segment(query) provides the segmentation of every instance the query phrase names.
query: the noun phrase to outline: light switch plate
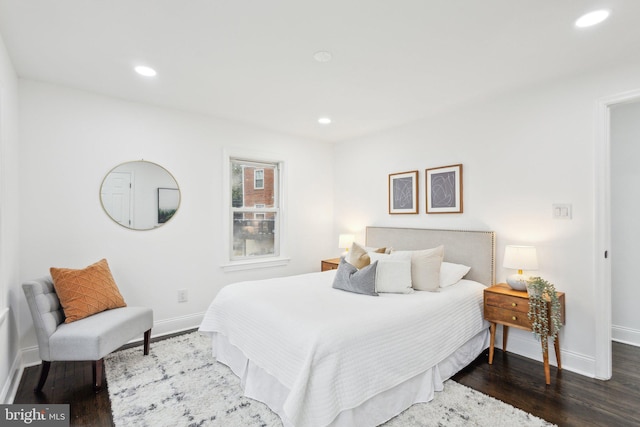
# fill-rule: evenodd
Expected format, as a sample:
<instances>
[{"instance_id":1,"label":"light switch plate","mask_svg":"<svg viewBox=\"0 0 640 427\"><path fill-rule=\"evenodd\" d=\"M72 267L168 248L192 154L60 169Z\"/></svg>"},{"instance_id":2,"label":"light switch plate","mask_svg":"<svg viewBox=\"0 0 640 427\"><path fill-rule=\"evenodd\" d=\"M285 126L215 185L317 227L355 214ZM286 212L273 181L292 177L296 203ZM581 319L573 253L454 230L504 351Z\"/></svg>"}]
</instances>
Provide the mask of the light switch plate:
<instances>
[{"instance_id":1,"label":"light switch plate","mask_svg":"<svg viewBox=\"0 0 640 427\"><path fill-rule=\"evenodd\" d=\"M552 204L552 217L555 219L572 219L572 204Z\"/></svg>"}]
</instances>

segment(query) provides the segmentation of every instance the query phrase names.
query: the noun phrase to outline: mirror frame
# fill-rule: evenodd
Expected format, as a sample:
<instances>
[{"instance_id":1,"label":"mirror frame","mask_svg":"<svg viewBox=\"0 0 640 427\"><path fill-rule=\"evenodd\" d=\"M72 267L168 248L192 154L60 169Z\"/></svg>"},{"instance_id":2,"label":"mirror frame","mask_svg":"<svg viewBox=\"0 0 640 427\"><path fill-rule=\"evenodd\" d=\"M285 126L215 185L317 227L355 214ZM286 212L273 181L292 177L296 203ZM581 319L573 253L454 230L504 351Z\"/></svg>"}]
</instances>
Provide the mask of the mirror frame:
<instances>
[{"instance_id":1,"label":"mirror frame","mask_svg":"<svg viewBox=\"0 0 640 427\"><path fill-rule=\"evenodd\" d=\"M182 193L178 182L172 173L160 164L142 159L122 162L111 169L107 172L102 180L99 190L100 203L105 214L115 223L124 228L135 231L145 231L154 230L163 226L171 221L176 215L180 208L182 200ZM105 205L104 194L105 184L113 172L118 172L118 170L124 166L134 164L145 164L154 166L172 180L175 186L168 185L166 181L150 187L155 188L155 215L156 221L152 227L135 227L135 221L134 226L126 225L114 218ZM177 205L172 215L168 218L162 218L160 207L160 198L162 194L168 195L171 199L176 198L165 191L168 190L177 190ZM129 196L130 204L135 205L135 195L132 191ZM135 190L135 183L136 179L134 174L133 179L129 181L129 185L133 183L133 187L129 186ZM165 190L164 194L161 190Z\"/></svg>"}]
</instances>

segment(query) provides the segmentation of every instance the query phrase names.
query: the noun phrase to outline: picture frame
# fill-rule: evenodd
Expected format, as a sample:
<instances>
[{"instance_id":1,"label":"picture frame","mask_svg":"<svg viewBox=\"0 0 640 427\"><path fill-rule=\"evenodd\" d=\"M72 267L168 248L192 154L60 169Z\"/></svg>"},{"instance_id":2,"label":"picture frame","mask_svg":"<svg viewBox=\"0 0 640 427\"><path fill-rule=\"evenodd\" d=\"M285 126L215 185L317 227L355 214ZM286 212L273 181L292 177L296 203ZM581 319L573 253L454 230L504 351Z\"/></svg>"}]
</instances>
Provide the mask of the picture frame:
<instances>
[{"instance_id":1,"label":"picture frame","mask_svg":"<svg viewBox=\"0 0 640 427\"><path fill-rule=\"evenodd\" d=\"M462 164L456 164L454 165L446 166L428 169L425 170L426 190L426 214L432 214L457 213L463 213L463 183L462 176L463 168Z\"/></svg>"},{"instance_id":2,"label":"picture frame","mask_svg":"<svg viewBox=\"0 0 640 427\"><path fill-rule=\"evenodd\" d=\"M418 198L419 194L418 187L418 176L419 170L389 174L388 185L388 203L389 214L417 214L419 207Z\"/></svg>"},{"instance_id":3,"label":"picture frame","mask_svg":"<svg viewBox=\"0 0 640 427\"><path fill-rule=\"evenodd\" d=\"M177 211L180 201L180 194L178 188L158 188L158 224L163 224L170 220Z\"/></svg>"}]
</instances>

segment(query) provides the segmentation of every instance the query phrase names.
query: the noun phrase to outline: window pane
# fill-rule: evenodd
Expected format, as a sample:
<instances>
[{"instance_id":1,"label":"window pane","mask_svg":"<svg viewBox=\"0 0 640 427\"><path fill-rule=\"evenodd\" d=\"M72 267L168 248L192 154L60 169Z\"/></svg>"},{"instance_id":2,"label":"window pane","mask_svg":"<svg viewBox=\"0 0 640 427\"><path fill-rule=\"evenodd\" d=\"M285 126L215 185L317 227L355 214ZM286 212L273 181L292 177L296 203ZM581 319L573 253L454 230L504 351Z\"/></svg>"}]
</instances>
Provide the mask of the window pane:
<instances>
[{"instance_id":1,"label":"window pane","mask_svg":"<svg viewBox=\"0 0 640 427\"><path fill-rule=\"evenodd\" d=\"M262 169L258 169L254 170L254 189L264 189L264 170Z\"/></svg>"},{"instance_id":2,"label":"window pane","mask_svg":"<svg viewBox=\"0 0 640 427\"><path fill-rule=\"evenodd\" d=\"M234 213L233 228L233 257L247 257L271 255L275 255L275 235L276 231L275 226L277 214L272 212L239 213Z\"/></svg>"},{"instance_id":3,"label":"window pane","mask_svg":"<svg viewBox=\"0 0 640 427\"><path fill-rule=\"evenodd\" d=\"M243 207L243 169L242 165L236 162L231 162L231 185L232 189L231 193L232 201L232 207Z\"/></svg>"},{"instance_id":4,"label":"window pane","mask_svg":"<svg viewBox=\"0 0 640 427\"><path fill-rule=\"evenodd\" d=\"M270 208L276 207L277 176L275 164L262 164L248 161L236 160L232 160L231 174L232 196L232 207L253 207L257 205L263 205Z\"/></svg>"},{"instance_id":5,"label":"window pane","mask_svg":"<svg viewBox=\"0 0 640 427\"><path fill-rule=\"evenodd\" d=\"M279 176L278 163L271 163L252 160L230 159L231 167L230 175L231 186L232 244L230 259L236 260L245 258L278 256L280 245L278 232L279 208Z\"/></svg>"}]
</instances>

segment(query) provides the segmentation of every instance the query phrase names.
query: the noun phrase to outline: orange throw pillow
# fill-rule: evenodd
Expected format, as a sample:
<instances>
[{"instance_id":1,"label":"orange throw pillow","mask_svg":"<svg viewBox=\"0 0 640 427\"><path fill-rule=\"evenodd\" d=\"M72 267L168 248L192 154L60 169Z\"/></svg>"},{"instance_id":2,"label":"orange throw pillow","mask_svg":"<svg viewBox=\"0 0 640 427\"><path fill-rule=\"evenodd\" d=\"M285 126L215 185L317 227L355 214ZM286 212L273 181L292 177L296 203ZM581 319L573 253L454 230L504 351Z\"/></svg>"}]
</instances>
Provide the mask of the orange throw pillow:
<instances>
[{"instance_id":1,"label":"orange throw pillow","mask_svg":"<svg viewBox=\"0 0 640 427\"><path fill-rule=\"evenodd\" d=\"M55 289L65 314L65 323L70 323L109 309L125 307L126 304L112 276L106 258L83 269L49 268L53 280Z\"/></svg>"}]
</instances>

